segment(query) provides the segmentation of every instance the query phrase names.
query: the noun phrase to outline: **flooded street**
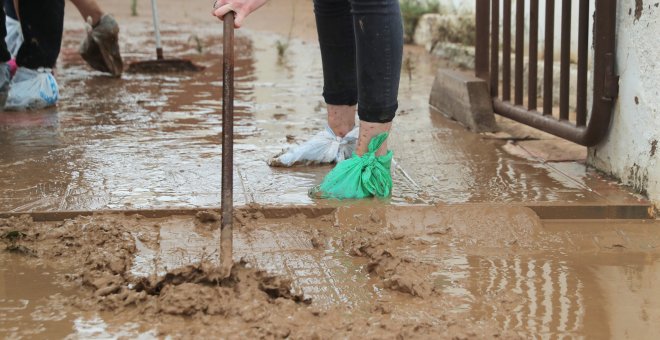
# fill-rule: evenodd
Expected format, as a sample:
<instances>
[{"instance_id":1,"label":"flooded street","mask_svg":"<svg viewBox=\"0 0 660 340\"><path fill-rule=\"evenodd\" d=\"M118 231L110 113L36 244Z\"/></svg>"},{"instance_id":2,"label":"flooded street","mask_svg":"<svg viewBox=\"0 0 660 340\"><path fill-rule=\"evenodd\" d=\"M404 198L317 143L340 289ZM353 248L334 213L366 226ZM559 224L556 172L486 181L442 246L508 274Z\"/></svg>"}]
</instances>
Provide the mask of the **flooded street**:
<instances>
[{"instance_id":1,"label":"flooded street","mask_svg":"<svg viewBox=\"0 0 660 340\"><path fill-rule=\"evenodd\" d=\"M326 119L322 93L321 60L309 13L295 21L282 15L273 29L259 21L277 9L271 7L254 21L255 29L236 32L235 183L234 270L229 278L218 279L219 233L216 209L220 204L222 62L221 25L193 11L209 10L207 4L194 3L175 19L178 1L163 1L163 33L166 56L186 58L205 68L200 72L160 74L125 74L118 80L90 70L76 51L83 32L78 18L68 12L65 37L57 71L61 100L56 108L36 112L0 114L0 338L16 339L159 338L361 338L374 339L505 338L574 338L655 339L660 332L660 222L650 218L649 202L580 162L551 162L509 153L510 141L472 133L428 107L429 93L436 69L447 62L435 59L418 47L406 46L400 93L400 108L390 141L396 163L393 173L394 189L391 199L348 202L313 200L307 190L320 182L331 166L272 168L266 164L271 157L323 129ZM127 63L155 58L146 6L138 18L128 17L129 6L110 5L122 20L121 51ZM310 12L309 1L285 1L297 14Z\"/></svg>"},{"instance_id":2,"label":"flooded street","mask_svg":"<svg viewBox=\"0 0 660 340\"><path fill-rule=\"evenodd\" d=\"M188 58L206 69L197 73L163 74L126 74L119 80L89 70L77 53L77 45L83 30L67 30L58 73L62 99L57 108L36 112L0 115L0 211L72 211L206 207L219 206L220 190L221 78L221 37L218 25L190 25L184 31L164 24L165 51L169 55ZM411 47L406 50L400 99L400 109L390 142L397 165L394 175L394 190L391 200L394 204L493 202L577 202L595 204L635 204L644 202L579 164L545 162L511 155L503 149L507 142L470 133L459 125L430 110L427 103L434 72L439 63L419 49ZM322 75L317 43L282 36L264 32L238 31L236 47L236 156L234 197L236 204L317 204L307 196L308 189L320 182L330 166L271 169L266 162L283 150L303 141L324 128L326 114L322 96ZM153 52L145 47L154 44L147 25L130 24L123 28L135 34L123 37L123 53L128 63L155 58ZM278 57L277 42L288 44L285 55Z\"/></svg>"}]
</instances>

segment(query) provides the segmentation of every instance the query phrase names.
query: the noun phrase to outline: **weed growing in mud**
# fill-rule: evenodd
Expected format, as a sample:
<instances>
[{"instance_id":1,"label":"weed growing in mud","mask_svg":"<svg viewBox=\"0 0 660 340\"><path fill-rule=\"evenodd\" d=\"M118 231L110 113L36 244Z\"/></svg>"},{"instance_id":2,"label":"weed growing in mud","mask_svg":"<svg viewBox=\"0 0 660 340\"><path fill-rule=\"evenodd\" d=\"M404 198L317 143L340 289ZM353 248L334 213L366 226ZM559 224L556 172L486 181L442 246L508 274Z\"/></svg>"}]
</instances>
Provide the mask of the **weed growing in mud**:
<instances>
[{"instance_id":1,"label":"weed growing in mud","mask_svg":"<svg viewBox=\"0 0 660 340\"><path fill-rule=\"evenodd\" d=\"M405 71L408 76L409 82L409 87L411 86L413 73L415 70L415 65L413 60L412 59L412 55L411 53L407 53L404 59L403 66Z\"/></svg>"},{"instance_id":2,"label":"weed growing in mud","mask_svg":"<svg viewBox=\"0 0 660 340\"><path fill-rule=\"evenodd\" d=\"M294 23L295 23L295 2L292 2L292 9L291 13L292 13L291 19L289 27L289 31L286 40L282 41L281 40L277 40L275 45L277 50L278 58L278 63L283 64L285 60L286 53L290 45Z\"/></svg>"},{"instance_id":3,"label":"weed growing in mud","mask_svg":"<svg viewBox=\"0 0 660 340\"><path fill-rule=\"evenodd\" d=\"M200 54L204 53L203 52L203 45L199 37L195 34L192 34L188 40L189 42L192 41L194 42L196 51Z\"/></svg>"},{"instance_id":4,"label":"weed growing in mud","mask_svg":"<svg viewBox=\"0 0 660 340\"><path fill-rule=\"evenodd\" d=\"M415 29L422 15L429 13L439 13L439 3L437 2L425 0L401 0L400 3L401 10L404 27L404 38L406 43L412 42Z\"/></svg>"},{"instance_id":5,"label":"weed growing in mud","mask_svg":"<svg viewBox=\"0 0 660 340\"><path fill-rule=\"evenodd\" d=\"M138 16L137 9L137 0L132 0L131 3L131 16Z\"/></svg>"},{"instance_id":6,"label":"weed growing in mud","mask_svg":"<svg viewBox=\"0 0 660 340\"><path fill-rule=\"evenodd\" d=\"M289 46L289 41L283 41L280 40L276 41L276 47L279 60L280 59L284 58L284 57Z\"/></svg>"}]
</instances>

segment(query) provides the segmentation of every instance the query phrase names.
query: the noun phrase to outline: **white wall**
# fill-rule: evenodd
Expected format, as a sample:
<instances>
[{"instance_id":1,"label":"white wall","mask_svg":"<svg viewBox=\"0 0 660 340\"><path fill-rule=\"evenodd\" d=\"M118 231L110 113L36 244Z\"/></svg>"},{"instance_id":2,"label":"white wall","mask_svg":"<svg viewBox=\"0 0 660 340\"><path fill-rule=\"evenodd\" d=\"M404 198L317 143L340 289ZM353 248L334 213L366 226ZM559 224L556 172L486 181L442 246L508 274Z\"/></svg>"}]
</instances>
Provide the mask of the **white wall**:
<instances>
[{"instance_id":1,"label":"white wall","mask_svg":"<svg viewBox=\"0 0 660 340\"><path fill-rule=\"evenodd\" d=\"M619 178L626 184L641 192L647 192L658 208L660 208L660 56L660 9L657 1L644 1L619 0L618 7L617 40L617 71L620 76L620 91L616 106L610 134L602 144L591 149L589 162L596 167ZM643 2L641 15L636 16L636 2Z\"/></svg>"}]
</instances>

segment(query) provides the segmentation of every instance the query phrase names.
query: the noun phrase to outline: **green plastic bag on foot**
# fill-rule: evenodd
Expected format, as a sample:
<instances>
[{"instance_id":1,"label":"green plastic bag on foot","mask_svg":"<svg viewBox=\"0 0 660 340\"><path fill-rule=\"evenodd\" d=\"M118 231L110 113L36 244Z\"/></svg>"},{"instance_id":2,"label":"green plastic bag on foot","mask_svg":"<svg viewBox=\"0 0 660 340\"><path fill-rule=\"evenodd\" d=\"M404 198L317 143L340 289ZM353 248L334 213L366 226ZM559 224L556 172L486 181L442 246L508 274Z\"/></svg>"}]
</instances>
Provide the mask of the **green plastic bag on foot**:
<instances>
[{"instance_id":1,"label":"green plastic bag on foot","mask_svg":"<svg viewBox=\"0 0 660 340\"><path fill-rule=\"evenodd\" d=\"M386 155L376 157L375 153L382 145L388 137L388 133L381 133L372 139L369 144L368 152L361 156L354 154L352 157L337 164L335 168L328 173L321 184L315 187L310 190L310 196L317 198L348 199L360 199L370 197L389 197L392 189L392 181L390 169L393 155L392 151L388 151Z\"/></svg>"}]
</instances>

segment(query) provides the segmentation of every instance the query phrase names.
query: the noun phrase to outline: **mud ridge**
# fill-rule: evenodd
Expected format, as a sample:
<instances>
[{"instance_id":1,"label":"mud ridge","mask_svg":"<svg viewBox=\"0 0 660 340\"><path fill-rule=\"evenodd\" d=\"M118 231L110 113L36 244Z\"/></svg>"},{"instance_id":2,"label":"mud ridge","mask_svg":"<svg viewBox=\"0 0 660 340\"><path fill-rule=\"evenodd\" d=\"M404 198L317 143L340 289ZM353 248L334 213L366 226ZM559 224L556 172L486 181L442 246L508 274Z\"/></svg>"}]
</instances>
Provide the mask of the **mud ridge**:
<instances>
[{"instance_id":1,"label":"mud ridge","mask_svg":"<svg viewBox=\"0 0 660 340\"><path fill-rule=\"evenodd\" d=\"M428 276L434 270L433 266L400 255L389 241L393 241L394 236L387 234L378 234L365 230L357 230L344 237L341 242L345 250L352 256L368 258L370 261L366 267L367 272L378 277L382 282L384 288L423 298L439 293L435 290Z\"/></svg>"},{"instance_id":2,"label":"mud ridge","mask_svg":"<svg viewBox=\"0 0 660 340\"><path fill-rule=\"evenodd\" d=\"M34 222L27 216L0 221L0 235L21 235L10 244L30 249L35 261L43 261L63 269L62 283L74 288L75 294L71 296L54 295L59 305L72 311L112 312L107 322L117 324L138 323L156 331L158 337L190 338L195 337L277 338L352 338L358 336L370 339L419 338L439 338L458 335L472 337L465 326L434 303L433 313L420 318L399 318L396 302L382 301L369 311L355 311L340 305L320 307L292 289L292 281L286 277L275 276L251 267L250 263L240 262L235 265L229 278L222 278L214 265L204 258L185 267L169 270L164 275L134 276L131 272L132 265L139 252L137 242L153 250L159 247L159 231L163 221L123 215L96 215L55 223ZM432 269L397 253L386 237L379 238L365 231L334 240L345 242L346 249L353 248L352 255L369 258L368 272L382 280L384 288L402 293L401 299L412 299L424 304L423 299L412 297L428 297L436 294L426 276ZM296 220L316 240L314 249L330 246L332 230L309 228L304 216L296 214L286 221ZM248 233L258 229L264 215L256 211L245 211L240 213L246 226L242 231ZM481 325L479 334L500 334L491 325ZM195 223L212 223L204 216ZM327 217L319 217L325 224L331 224ZM2 243L7 245L11 242L3 237Z\"/></svg>"}]
</instances>

